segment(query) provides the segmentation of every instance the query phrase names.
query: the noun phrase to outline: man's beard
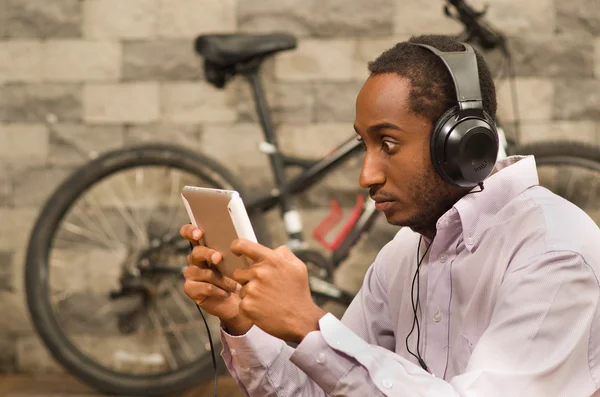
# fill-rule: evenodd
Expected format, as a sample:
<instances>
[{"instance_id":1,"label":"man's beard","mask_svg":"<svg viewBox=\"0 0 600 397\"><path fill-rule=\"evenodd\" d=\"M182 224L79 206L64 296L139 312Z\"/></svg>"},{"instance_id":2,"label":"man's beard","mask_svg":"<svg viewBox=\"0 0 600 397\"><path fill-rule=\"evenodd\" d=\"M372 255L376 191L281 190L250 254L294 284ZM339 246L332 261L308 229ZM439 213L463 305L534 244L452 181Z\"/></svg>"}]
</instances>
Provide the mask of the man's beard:
<instances>
[{"instance_id":1,"label":"man's beard","mask_svg":"<svg viewBox=\"0 0 600 397\"><path fill-rule=\"evenodd\" d=\"M412 201L418 209L418 213L401 224L397 224L397 226L408 227L414 231L421 234L428 230L435 230L437 220L449 210L460 199L461 194L454 189L446 182L442 178L431 166L424 171L411 185L410 197Z\"/></svg>"}]
</instances>

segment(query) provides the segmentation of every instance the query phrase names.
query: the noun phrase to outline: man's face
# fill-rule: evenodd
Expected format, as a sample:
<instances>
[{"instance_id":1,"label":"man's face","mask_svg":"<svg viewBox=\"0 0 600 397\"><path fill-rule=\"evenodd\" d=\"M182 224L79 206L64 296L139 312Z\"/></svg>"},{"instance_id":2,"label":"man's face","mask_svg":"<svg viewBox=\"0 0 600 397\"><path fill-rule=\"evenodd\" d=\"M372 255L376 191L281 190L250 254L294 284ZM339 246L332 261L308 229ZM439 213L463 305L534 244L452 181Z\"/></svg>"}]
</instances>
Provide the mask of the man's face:
<instances>
[{"instance_id":1,"label":"man's face","mask_svg":"<svg viewBox=\"0 0 600 397\"><path fill-rule=\"evenodd\" d=\"M430 155L430 139L432 124L426 117L412 113L409 102L410 84L408 79L395 74L382 74L369 77L359 93L356 102L356 117L354 127L366 147L360 179L360 186L370 189L370 195L377 203L377 209L384 213L389 223L399 226L409 227L418 232L423 232L434 227L438 218L451 208L461 194L459 189L452 187L439 176L433 167Z\"/></svg>"}]
</instances>

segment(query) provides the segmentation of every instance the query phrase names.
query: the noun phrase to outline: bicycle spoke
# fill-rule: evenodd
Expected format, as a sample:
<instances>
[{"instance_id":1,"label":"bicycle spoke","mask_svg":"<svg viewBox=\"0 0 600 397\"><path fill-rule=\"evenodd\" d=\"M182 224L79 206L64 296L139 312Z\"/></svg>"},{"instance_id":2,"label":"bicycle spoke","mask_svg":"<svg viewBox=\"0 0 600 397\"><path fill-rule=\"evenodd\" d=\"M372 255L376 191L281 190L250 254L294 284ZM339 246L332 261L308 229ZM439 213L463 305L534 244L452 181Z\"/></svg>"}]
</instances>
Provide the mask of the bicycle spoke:
<instances>
[{"instance_id":1,"label":"bicycle spoke","mask_svg":"<svg viewBox=\"0 0 600 397\"><path fill-rule=\"evenodd\" d=\"M180 295L180 289L176 286L174 282L171 282L171 284L174 288L169 287L169 293L173 298L175 302L189 322L193 322L195 319L195 312L190 309L183 298ZM197 333L202 336L201 330L197 328ZM173 293L173 289L175 292Z\"/></svg>"},{"instance_id":2,"label":"bicycle spoke","mask_svg":"<svg viewBox=\"0 0 600 397\"><path fill-rule=\"evenodd\" d=\"M120 202L118 198L111 186L106 186L106 189L110 191L112 199L112 203L115 205L117 210L123 218L130 229L138 239L140 246L148 246L148 240L146 230L142 229L141 225L137 225L131 214L125 209L125 207L121 201Z\"/></svg>"},{"instance_id":3,"label":"bicycle spoke","mask_svg":"<svg viewBox=\"0 0 600 397\"><path fill-rule=\"evenodd\" d=\"M111 236L109 233L98 224L92 220L90 216L85 213L80 207L81 206L76 206L73 210L71 214L86 225L90 226L90 229L94 235L103 235L108 241L116 246L120 245L120 242L118 240L118 236L114 235Z\"/></svg>"},{"instance_id":4,"label":"bicycle spoke","mask_svg":"<svg viewBox=\"0 0 600 397\"><path fill-rule=\"evenodd\" d=\"M136 171L135 176L136 184L136 192L134 192L124 177L117 179L123 187L123 192L127 193L126 195L132 203L132 205L128 207L130 209L132 217L132 221L138 225L140 230L144 230L144 224L141 220L140 208L137 204L141 203L140 197L137 193L138 183L138 175L142 169ZM143 175L141 179L143 180Z\"/></svg>"},{"instance_id":5,"label":"bicycle spoke","mask_svg":"<svg viewBox=\"0 0 600 397\"><path fill-rule=\"evenodd\" d=\"M101 240L97 238L95 238L93 233L90 233L81 227L72 223L68 222L64 222L64 230L77 235L81 237L85 237L92 241L98 242L105 246L106 248L110 249L114 248L109 244L107 244L105 240Z\"/></svg>"},{"instance_id":6,"label":"bicycle spoke","mask_svg":"<svg viewBox=\"0 0 600 397\"><path fill-rule=\"evenodd\" d=\"M185 355L187 356L189 360L193 360L194 356L190 354L193 350L192 348L186 340L180 328L175 328L171 333L179 343L180 347L182 347ZM168 311L162 310L164 309L159 309L157 304L157 312L161 314L162 318L168 321L167 317L171 319L170 323L176 324L173 318ZM164 327L163 330L164 333Z\"/></svg>"},{"instance_id":7,"label":"bicycle spoke","mask_svg":"<svg viewBox=\"0 0 600 397\"><path fill-rule=\"evenodd\" d=\"M177 363L175 357L168 341L160 324L160 320L157 318L157 314L154 312L154 308L150 308L148 311L148 315L156 331L158 332L160 340L162 341L166 348L165 354L169 365L170 369L177 369Z\"/></svg>"},{"instance_id":8,"label":"bicycle spoke","mask_svg":"<svg viewBox=\"0 0 600 397\"><path fill-rule=\"evenodd\" d=\"M117 233L112 226L112 224L108 218L104 214L99 203L95 200L91 194L88 196L86 196L85 201L94 211L94 214L100 213L102 216L97 218L105 231L108 230L110 235L112 235L119 244L119 245L123 245L119 238ZM112 248L117 248L116 246Z\"/></svg>"},{"instance_id":9,"label":"bicycle spoke","mask_svg":"<svg viewBox=\"0 0 600 397\"><path fill-rule=\"evenodd\" d=\"M587 204L586 207L588 208L592 208L595 200L594 200L596 196L595 194L598 183L598 178L594 178L594 180L588 194Z\"/></svg>"},{"instance_id":10,"label":"bicycle spoke","mask_svg":"<svg viewBox=\"0 0 600 397\"><path fill-rule=\"evenodd\" d=\"M178 172L176 175L177 176L176 181L171 179L171 184L168 207L170 208L169 215L167 216L168 224L168 232L176 232L172 229L174 222L175 224L176 217L178 210L182 204L176 206L177 198L177 192L181 187L181 176ZM174 226L177 228L177 225Z\"/></svg>"}]
</instances>

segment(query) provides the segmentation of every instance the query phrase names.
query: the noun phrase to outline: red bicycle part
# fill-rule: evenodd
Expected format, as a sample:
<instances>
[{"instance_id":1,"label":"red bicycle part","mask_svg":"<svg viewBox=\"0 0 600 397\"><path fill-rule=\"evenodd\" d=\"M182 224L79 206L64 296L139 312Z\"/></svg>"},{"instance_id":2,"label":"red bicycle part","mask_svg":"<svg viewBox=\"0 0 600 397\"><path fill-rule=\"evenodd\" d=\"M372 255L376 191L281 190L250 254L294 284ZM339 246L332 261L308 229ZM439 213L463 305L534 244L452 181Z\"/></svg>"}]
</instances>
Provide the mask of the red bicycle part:
<instances>
[{"instance_id":1,"label":"red bicycle part","mask_svg":"<svg viewBox=\"0 0 600 397\"><path fill-rule=\"evenodd\" d=\"M357 195L356 203L350 215L348 220L337 235L332 242L327 241L326 235L341 221L342 213L339 203L333 199L331 202L331 211L325 219L313 230L312 237L326 248L332 251L336 250L341 244L358 220L362 211L364 200L364 195Z\"/></svg>"}]
</instances>

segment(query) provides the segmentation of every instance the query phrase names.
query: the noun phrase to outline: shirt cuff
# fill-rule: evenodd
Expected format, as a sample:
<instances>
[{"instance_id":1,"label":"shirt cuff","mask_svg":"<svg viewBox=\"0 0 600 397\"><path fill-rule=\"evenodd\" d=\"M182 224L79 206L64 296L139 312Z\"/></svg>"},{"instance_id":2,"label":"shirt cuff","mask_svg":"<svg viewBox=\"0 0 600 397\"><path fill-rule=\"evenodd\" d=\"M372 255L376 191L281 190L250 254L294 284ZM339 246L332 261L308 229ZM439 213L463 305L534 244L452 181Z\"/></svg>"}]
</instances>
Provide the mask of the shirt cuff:
<instances>
[{"instance_id":1,"label":"shirt cuff","mask_svg":"<svg viewBox=\"0 0 600 397\"><path fill-rule=\"evenodd\" d=\"M281 352L285 342L266 333L258 327L254 325L245 335L235 336L229 334L221 327L221 338L223 345L223 350L222 354L230 357L233 364L237 367L244 370L254 367L261 366L268 368Z\"/></svg>"},{"instance_id":2,"label":"shirt cuff","mask_svg":"<svg viewBox=\"0 0 600 397\"><path fill-rule=\"evenodd\" d=\"M308 334L296 348L289 360L303 371L310 378L322 388L326 393L330 393L338 383L351 369L357 365L356 361L351 358L332 349L327 343L323 337L321 331L313 331ZM321 327L323 318L330 316L335 317L331 314L328 314L319 321Z\"/></svg>"}]
</instances>

